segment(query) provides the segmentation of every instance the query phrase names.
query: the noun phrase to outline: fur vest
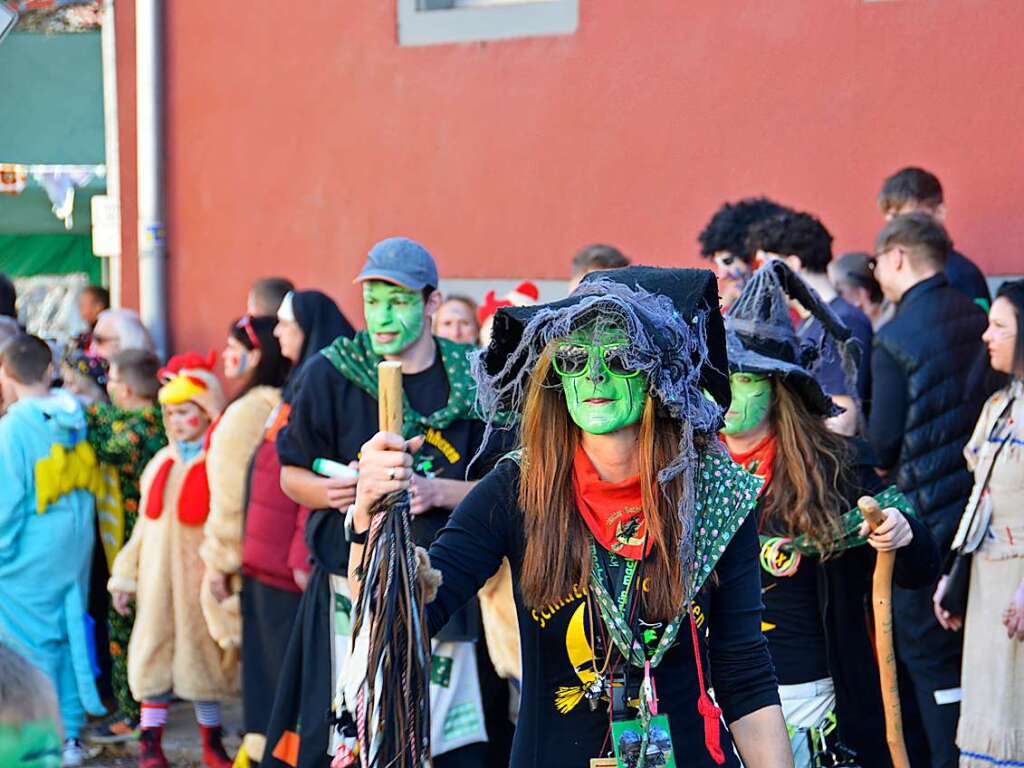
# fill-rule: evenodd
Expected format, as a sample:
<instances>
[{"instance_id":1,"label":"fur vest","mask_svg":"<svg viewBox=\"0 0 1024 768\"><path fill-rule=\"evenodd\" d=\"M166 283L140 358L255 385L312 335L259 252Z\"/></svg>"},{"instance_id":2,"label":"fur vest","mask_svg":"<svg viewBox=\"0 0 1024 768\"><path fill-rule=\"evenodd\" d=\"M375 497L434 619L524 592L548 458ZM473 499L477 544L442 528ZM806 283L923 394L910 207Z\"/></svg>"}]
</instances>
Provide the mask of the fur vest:
<instances>
[{"instance_id":1,"label":"fur vest","mask_svg":"<svg viewBox=\"0 0 1024 768\"><path fill-rule=\"evenodd\" d=\"M131 536L114 561L108 589L135 594L136 617L128 649L128 679L131 692L138 701L172 692L186 700L219 700L232 696L237 690L238 666L236 653L223 651L209 634L199 600L205 568L199 553L210 503L205 451L189 462L183 462L173 444L158 452L144 470L140 484L141 498L139 517Z\"/></svg>"},{"instance_id":2,"label":"fur vest","mask_svg":"<svg viewBox=\"0 0 1024 768\"><path fill-rule=\"evenodd\" d=\"M216 571L230 576L231 595L219 603L211 592L208 578L204 578L200 596L201 606L210 634L223 649L239 648L241 644L240 579L239 573L242 562L242 533L248 471L252 458L260 444L267 419L281 398L279 389L259 385L227 407L210 435L206 462L210 492L209 515L204 526L204 539L199 551L208 573Z\"/></svg>"}]
</instances>

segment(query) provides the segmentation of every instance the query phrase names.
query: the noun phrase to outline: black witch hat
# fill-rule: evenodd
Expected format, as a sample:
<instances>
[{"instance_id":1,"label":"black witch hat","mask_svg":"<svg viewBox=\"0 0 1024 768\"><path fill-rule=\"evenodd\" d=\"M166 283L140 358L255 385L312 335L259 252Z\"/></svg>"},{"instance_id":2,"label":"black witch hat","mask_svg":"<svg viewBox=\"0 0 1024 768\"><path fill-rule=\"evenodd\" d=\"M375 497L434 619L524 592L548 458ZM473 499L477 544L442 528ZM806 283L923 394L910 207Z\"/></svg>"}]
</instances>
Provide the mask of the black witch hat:
<instances>
[{"instance_id":1,"label":"black witch hat","mask_svg":"<svg viewBox=\"0 0 1024 768\"><path fill-rule=\"evenodd\" d=\"M858 361L855 357L855 346L848 344L851 332L820 296L781 260L773 260L758 270L746 284L740 296L727 310L725 320L730 371L735 372L774 374L782 377L792 386L812 413L827 417L838 415L845 410L835 404L816 379L815 373L825 348L831 344L837 345L847 381L855 381ZM821 323L823 331L819 341L808 342L801 339L794 328L789 309L790 299L797 302Z\"/></svg>"},{"instance_id":2,"label":"black witch hat","mask_svg":"<svg viewBox=\"0 0 1024 768\"><path fill-rule=\"evenodd\" d=\"M485 416L499 411L519 413L527 382L538 358L548 343L598 319L609 319L628 335L630 343L625 353L627 366L642 372L655 399L672 417L686 421L697 431L715 432L719 427L722 410L728 408L730 397L724 327L718 304L716 282L712 271L701 269L673 269L636 266L589 273L572 294L563 300L537 306L500 308L495 316L491 344L475 361L474 374L478 384L478 403ZM708 401L703 391L710 393L715 402Z\"/></svg>"}]
</instances>

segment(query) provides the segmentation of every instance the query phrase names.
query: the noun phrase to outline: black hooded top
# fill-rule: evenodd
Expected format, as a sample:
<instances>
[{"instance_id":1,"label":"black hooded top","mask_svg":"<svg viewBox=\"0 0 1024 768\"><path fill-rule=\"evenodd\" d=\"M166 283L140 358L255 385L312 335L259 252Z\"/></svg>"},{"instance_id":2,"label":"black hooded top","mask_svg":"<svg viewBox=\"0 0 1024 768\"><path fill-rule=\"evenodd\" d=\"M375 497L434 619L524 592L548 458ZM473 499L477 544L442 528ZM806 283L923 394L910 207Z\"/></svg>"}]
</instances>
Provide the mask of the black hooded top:
<instances>
[{"instance_id":1,"label":"black hooded top","mask_svg":"<svg viewBox=\"0 0 1024 768\"><path fill-rule=\"evenodd\" d=\"M285 402L291 402L300 382L302 369L309 358L332 343L339 336L354 337L355 330L333 300L322 292L314 290L292 292L292 310L296 321L304 333L304 339L300 354L284 387L283 394Z\"/></svg>"}]
</instances>

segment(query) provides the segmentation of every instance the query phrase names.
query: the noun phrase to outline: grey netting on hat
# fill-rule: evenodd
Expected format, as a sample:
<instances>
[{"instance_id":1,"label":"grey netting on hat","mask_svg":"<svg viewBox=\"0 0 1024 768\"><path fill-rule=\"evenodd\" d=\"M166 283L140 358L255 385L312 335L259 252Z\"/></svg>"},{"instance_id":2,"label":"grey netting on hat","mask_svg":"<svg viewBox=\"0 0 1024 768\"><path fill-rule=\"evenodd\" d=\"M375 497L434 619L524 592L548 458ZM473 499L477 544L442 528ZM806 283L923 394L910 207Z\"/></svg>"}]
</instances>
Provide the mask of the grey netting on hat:
<instances>
[{"instance_id":1,"label":"grey netting on hat","mask_svg":"<svg viewBox=\"0 0 1024 768\"><path fill-rule=\"evenodd\" d=\"M715 435L722 424L722 407L703 393L700 383L701 369L709 360L706 334L707 310L699 310L684 318L670 298L612 280L599 278L582 283L571 296L575 302L537 307L523 329L518 343L499 370L489 374L485 362L486 350L473 354L472 373L477 382L477 407L487 426L483 444L487 444L493 429L512 429L520 417L528 382L539 359L551 343L583 328L614 331L628 341L622 353L626 367L641 372L657 405L680 425L681 437L677 457L657 474L662 488L681 477L684 493L677 508L683 528L680 553L684 574L691 574L694 554L693 535L695 476L700 458L694 444L694 435ZM719 442L713 438L710 450L722 450Z\"/></svg>"},{"instance_id":2,"label":"grey netting on hat","mask_svg":"<svg viewBox=\"0 0 1024 768\"><path fill-rule=\"evenodd\" d=\"M851 331L812 287L807 284L782 261L773 260L755 272L725 315L730 366L738 370L774 372L784 375L803 374L813 383L829 352L834 352L842 366L847 392L858 405L857 382L860 350L852 341ZM818 338L801 338L793 326L789 303L792 298L821 323L822 332ZM823 391L819 397L827 399Z\"/></svg>"}]
</instances>

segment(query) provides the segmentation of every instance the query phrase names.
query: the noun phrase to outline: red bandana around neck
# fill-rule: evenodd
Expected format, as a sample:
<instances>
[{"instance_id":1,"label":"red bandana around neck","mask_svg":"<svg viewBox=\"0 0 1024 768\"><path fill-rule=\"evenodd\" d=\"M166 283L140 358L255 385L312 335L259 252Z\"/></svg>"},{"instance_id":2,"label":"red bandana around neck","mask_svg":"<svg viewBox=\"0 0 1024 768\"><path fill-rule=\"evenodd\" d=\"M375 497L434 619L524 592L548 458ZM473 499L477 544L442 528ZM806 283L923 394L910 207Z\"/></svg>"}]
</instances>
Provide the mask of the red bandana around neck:
<instances>
[{"instance_id":1,"label":"red bandana around neck","mask_svg":"<svg viewBox=\"0 0 1024 768\"><path fill-rule=\"evenodd\" d=\"M759 494L763 494L769 486L772 476L774 459L776 454L777 442L775 434L769 434L749 451L739 452L729 451L731 458L747 471L756 476L764 478L764 483Z\"/></svg>"},{"instance_id":2,"label":"red bandana around neck","mask_svg":"<svg viewBox=\"0 0 1024 768\"><path fill-rule=\"evenodd\" d=\"M646 539L645 519L642 510L642 501L639 475L617 483L603 481L582 447L577 446L573 470L573 485L577 508L598 545L609 551L630 559L638 560L650 553L653 541Z\"/></svg>"}]
</instances>

